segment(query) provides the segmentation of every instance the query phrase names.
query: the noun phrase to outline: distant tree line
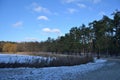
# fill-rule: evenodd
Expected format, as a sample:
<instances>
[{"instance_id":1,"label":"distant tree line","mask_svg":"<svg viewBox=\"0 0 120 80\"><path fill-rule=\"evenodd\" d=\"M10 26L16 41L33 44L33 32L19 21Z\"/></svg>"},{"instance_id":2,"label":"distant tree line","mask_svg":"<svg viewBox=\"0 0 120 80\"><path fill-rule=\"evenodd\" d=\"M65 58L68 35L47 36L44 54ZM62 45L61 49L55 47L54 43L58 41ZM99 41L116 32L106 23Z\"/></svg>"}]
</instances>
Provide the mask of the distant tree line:
<instances>
[{"instance_id":1,"label":"distant tree line","mask_svg":"<svg viewBox=\"0 0 120 80\"><path fill-rule=\"evenodd\" d=\"M109 18L109 17L104 15L101 20L96 20L92 22L87 26L83 24L82 25L78 27L74 27L70 29L69 33L65 34L65 36L58 37L57 39L53 39L49 37L46 41L42 42L8 42L0 41L0 51L3 52L42 52L40 51L47 52L57 53L68 54L81 54L92 53L105 54L116 55L120 54L120 11L116 11L111 15L113 15L113 19Z\"/></svg>"}]
</instances>

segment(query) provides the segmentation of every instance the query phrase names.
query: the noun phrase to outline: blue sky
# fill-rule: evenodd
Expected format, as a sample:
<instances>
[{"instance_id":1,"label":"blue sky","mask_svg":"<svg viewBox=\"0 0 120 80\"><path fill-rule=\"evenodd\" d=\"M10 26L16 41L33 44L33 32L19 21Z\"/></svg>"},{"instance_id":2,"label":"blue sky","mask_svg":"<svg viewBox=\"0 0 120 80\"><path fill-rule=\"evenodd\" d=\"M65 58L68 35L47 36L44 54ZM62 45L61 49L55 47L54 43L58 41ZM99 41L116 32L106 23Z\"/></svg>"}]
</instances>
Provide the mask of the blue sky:
<instances>
[{"instance_id":1,"label":"blue sky","mask_svg":"<svg viewBox=\"0 0 120 80\"><path fill-rule=\"evenodd\" d=\"M79 26L83 24L83 23L87 25L88 23L94 21L92 20L97 20L101 19L103 15L106 15L112 18L112 15L111 15L116 9L120 10L120 5L119 7L120 0L0 0L0 41L4 40L5 41L15 41L19 42L24 41L43 41L47 39L48 37L55 38L69 32L69 30L73 27Z\"/></svg>"}]
</instances>

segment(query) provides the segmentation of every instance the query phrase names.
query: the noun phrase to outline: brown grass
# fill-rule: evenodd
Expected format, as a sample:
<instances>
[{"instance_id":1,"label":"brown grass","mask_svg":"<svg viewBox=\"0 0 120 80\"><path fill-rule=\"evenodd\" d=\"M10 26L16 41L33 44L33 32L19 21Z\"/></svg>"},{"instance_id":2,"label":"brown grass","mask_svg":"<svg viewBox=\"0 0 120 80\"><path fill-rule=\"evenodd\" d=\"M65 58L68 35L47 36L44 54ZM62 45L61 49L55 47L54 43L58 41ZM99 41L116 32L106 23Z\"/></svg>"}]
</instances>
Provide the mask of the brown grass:
<instances>
[{"instance_id":1,"label":"brown grass","mask_svg":"<svg viewBox=\"0 0 120 80\"><path fill-rule=\"evenodd\" d=\"M54 59L48 63L48 60L44 61L46 60L42 60L41 62L37 59L33 61L35 62L29 63L31 62L25 63L16 63L18 62L12 63L0 63L0 68L10 67L14 67L12 68L17 67L34 67L38 68L43 67L50 67L65 66L70 66L84 64L89 62L93 62L93 57L91 56L82 56L76 55L78 56L73 55L69 55L57 54L47 53L43 52L39 52L39 53L36 52L32 53L34 52L29 53L31 52L27 53L29 52L26 52L22 53L16 53L19 54L32 55L36 56L40 56L49 57L50 59L50 57Z\"/></svg>"}]
</instances>

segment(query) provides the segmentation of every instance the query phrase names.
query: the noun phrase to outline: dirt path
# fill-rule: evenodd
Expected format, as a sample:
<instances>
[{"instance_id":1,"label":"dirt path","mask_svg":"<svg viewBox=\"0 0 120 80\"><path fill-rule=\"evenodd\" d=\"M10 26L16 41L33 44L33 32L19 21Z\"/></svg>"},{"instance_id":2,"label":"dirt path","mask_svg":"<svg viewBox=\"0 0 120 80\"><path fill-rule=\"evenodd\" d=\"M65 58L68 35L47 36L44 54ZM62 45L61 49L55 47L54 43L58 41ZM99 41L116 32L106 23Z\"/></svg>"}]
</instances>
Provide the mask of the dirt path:
<instances>
[{"instance_id":1,"label":"dirt path","mask_svg":"<svg viewBox=\"0 0 120 80\"><path fill-rule=\"evenodd\" d=\"M108 61L105 66L97 70L90 72L89 72L85 75L84 75L81 77L77 77L77 79L75 80L120 80L120 60L118 59L108 59Z\"/></svg>"}]
</instances>

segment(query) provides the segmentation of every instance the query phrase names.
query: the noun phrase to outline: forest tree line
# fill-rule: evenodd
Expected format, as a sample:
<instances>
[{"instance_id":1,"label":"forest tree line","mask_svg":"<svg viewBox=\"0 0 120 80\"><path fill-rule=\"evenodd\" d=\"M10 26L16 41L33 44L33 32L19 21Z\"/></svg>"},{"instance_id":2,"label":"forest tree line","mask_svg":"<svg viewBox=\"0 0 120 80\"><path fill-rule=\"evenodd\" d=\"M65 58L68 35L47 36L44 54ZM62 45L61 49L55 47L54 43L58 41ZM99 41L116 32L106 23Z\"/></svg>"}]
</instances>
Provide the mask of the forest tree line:
<instances>
[{"instance_id":1,"label":"forest tree line","mask_svg":"<svg viewBox=\"0 0 120 80\"><path fill-rule=\"evenodd\" d=\"M46 41L42 42L10 42L0 41L0 52L50 52L54 53L71 54L93 53L104 54L111 54L116 55L120 54L120 11L116 11L112 14L113 16L113 18L112 19L107 16L104 15L101 20L95 20L92 22L90 22L88 26L87 26L83 24L81 26L77 27L72 27L69 32L70 33L67 33L63 36L58 37L57 39L53 39L49 37Z\"/></svg>"}]
</instances>

